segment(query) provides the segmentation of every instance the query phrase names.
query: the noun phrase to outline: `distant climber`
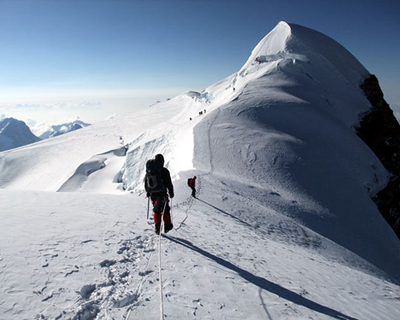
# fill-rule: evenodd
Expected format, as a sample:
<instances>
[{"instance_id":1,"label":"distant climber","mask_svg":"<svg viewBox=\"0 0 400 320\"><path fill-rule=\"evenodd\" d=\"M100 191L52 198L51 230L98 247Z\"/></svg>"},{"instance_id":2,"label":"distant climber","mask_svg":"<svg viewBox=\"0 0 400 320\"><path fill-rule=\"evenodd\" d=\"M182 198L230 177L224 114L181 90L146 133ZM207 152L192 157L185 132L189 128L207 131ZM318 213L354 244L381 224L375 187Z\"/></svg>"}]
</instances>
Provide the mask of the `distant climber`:
<instances>
[{"instance_id":1,"label":"distant climber","mask_svg":"<svg viewBox=\"0 0 400 320\"><path fill-rule=\"evenodd\" d=\"M174 190L169 170L164 167L164 157L160 154L156 154L155 159L151 159L147 161L146 165L145 188L147 196L151 199L153 206L153 217L155 225L155 230L156 234L160 234L161 216L163 216L164 226L164 232L166 233L172 229L173 225L171 219L169 201L168 194L171 199L174 197Z\"/></svg>"},{"instance_id":2,"label":"distant climber","mask_svg":"<svg viewBox=\"0 0 400 320\"><path fill-rule=\"evenodd\" d=\"M196 197L196 190L195 186L196 180L196 176L192 177L194 178L189 178L187 184L188 182L188 185L192 190L191 196L194 197Z\"/></svg>"}]
</instances>

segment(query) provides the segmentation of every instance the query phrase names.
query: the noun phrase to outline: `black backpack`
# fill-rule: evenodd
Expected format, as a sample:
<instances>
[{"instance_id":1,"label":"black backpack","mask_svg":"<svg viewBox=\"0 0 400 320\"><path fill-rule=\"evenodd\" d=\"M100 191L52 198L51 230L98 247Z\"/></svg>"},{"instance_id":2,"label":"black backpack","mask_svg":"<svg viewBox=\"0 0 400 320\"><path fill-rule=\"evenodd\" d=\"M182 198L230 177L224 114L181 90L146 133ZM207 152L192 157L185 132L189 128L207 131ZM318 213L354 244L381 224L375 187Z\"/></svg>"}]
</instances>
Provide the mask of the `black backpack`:
<instances>
[{"instance_id":1,"label":"black backpack","mask_svg":"<svg viewBox=\"0 0 400 320\"><path fill-rule=\"evenodd\" d=\"M191 187L190 184L190 183L192 179L193 178L188 178L187 183L188 186Z\"/></svg>"},{"instance_id":2,"label":"black backpack","mask_svg":"<svg viewBox=\"0 0 400 320\"><path fill-rule=\"evenodd\" d=\"M147 161L146 166L146 173L145 177L146 185L146 192L150 193L150 195L154 193L163 192L165 192L165 190L162 179L161 172L162 166L161 168L159 164L155 159L151 159Z\"/></svg>"}]
</instances>

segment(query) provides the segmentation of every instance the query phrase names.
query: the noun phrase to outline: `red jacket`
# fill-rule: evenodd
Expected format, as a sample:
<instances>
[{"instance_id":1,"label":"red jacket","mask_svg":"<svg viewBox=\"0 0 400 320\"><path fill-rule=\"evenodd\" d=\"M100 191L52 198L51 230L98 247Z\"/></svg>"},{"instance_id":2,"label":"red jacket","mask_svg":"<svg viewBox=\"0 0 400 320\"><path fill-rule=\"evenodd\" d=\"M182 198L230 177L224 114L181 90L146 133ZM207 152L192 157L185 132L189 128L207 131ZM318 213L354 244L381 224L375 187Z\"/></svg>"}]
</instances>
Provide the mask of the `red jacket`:
<instances>
[{"instance_id":1,"label":"red jacket","mask_svg":"<svg viewBox=\"0 0 400 320\"><path fill-rule=\"evenodd\" d=\"M189 186L191 187L195 187L196 177L195 177L189 180Z\"/></svg>"}]
</instances>

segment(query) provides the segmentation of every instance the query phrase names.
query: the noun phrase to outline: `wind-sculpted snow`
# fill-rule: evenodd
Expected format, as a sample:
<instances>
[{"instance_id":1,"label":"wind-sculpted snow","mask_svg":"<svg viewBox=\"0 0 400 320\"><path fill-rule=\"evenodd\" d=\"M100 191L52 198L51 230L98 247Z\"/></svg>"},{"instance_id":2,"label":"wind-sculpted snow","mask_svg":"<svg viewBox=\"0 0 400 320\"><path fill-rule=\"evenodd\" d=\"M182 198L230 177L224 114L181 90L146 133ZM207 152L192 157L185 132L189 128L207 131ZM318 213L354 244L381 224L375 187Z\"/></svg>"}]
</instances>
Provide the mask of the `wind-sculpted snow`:
<instances>
[{"instance_id":1,"label":"wind-sculpted snow","mask_svg":"<svg viewBox=\"0 0 400 320\"><path fill-rule=\"evenodd\" d=\"M289 57L289 60L299 60L318 67L322 74L328 75L327 70L343 77L351 84L358 88L362 81L369 73L351 53L336 41L321 33L295 24L289 24L285 22L280 22L269 34L265 36L253 50L249 58L242 68L238 73L241 73L250 66L257 62L256 58L273 57L260 62L271 62Z\"/></svg>"},{"instance_id":2,"label":"wind-sculpted snow","mask_svg":"<svg viewBox=\"0 0 400 320\"><path fill-rule=\"evenodd\" d=\"M96 189L97 180L92 178L90 182L90 186L87 185L87 183L89 176L102 169L102 176L104 176L104 171L110 172L110 175L114 175L113 183L117 183L122 182L121 174L117 171L121 166L123 162L118 158L125 157L126 153L126 147L121 147L121 148L114 150L98 155L94 156L80 165L72 176L60 187L59 192L70 192L87 189L92 191ZM107 170L103 170L103 169L107 167ZM114 163L118 163L115 165Z\"/></svg>"},{"instance_id":3,"label":"wind-sculpted snow","mask_svg":"<svg viewBox=\"0 0 400 320\"><path fill-rule=\"evenodd\" d=\"M145 173L144 169L147 160L153 158L157 154L163 154L167 161L164 165L168 166L168 161L171 157L173 148L174 146L171 140L172 132L157 139L152 140L142 144L140 144L136 147L131 147L137 143L132 144L128 153L124 166L122 178L125 184L125 189L130 190L139 191L143 190L143 184Z\"/></svg>"},{"instance_id":4,"label":"wind-sculpted snow","mask_svg":"<svg viewBox=\"0 0 400 320\"><path fill-rule=\"evenodd\" d=\"M213 99L212 95L210 95L210 93L206 91L200 92L202 93L191 91L190 91L186 93L186 94L197 102L206 103L211 103L211 102Z\"/></svg>"}]
</instances>

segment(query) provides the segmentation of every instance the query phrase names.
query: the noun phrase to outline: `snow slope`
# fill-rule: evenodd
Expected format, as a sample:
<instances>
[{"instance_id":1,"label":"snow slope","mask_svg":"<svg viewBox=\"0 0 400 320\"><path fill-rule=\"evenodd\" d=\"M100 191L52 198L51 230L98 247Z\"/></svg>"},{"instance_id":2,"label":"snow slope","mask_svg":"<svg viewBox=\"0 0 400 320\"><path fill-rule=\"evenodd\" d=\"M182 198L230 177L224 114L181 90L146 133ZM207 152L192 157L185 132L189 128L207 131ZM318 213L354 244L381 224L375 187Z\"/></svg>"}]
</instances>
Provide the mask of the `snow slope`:
<instances>
[{"instance_id":1,"label":"snow slope","mask_svg":"<svg viewBox=\"0 0 400 320\"><path fill-rule=\"evenodd\" d=\"M111 120L22 148L0 153L0 204L1 208L0 243L0 313L4 319L156 319L226 319L400 319L400 269L400 244L369 197L387 183L387 174L380 162L351 129L370 106L358 86L368 73L350 53L333 40L312 30L281 21L254 49L249 59L239 71L199 93L188 92L124 118ZM158 153L162 153L173 178L176 197L171 201L175 228L167 236L157 237L146 218L147 200L143 193L144 162ZM198 199L191 198L185 180L196 173L198 179Z\"/></svg>"}]
</instances>

